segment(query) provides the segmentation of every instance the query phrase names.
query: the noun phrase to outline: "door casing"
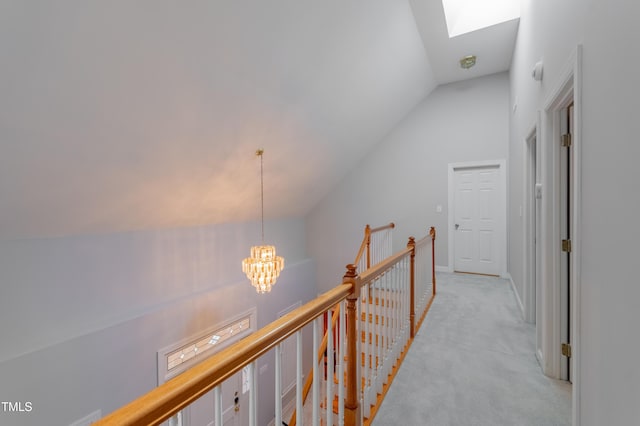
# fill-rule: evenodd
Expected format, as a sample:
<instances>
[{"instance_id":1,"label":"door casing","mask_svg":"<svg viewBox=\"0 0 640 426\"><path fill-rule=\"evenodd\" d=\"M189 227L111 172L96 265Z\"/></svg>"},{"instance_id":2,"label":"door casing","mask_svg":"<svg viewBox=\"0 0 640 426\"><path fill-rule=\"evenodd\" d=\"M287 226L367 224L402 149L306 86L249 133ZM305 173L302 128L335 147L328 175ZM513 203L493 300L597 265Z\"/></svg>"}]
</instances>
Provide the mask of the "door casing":
<instances>
[{"instance_id":1,"label":"door casing","mask_svg":"<svg viewBox=\"0 0 640 426\"><path fill-rule=\"evenodd\" d=\"M535 243L539 238L540 227L539 222L540 199L536 195L536 186L539 182L539 168L540 162L538 158L540 151L538 144L541 139L540 134L540 114L538 114L535 124L525 140L523 176L523 189L524 199L523 218L524 228L523 249L523 277L524 287L522 304L524 320L535 325L539 317L539 299L538 282L540 274L539 267L539 246Z\"/></svg>"},{"instance_id":2,"label":"door casing","mask_svg":"<svg viewBox=\"0 0 640 426\"><path fill-rule=\"evenodd\" d=\"M574 107L574 127L572 146L573 168L571 176L573 183L571 222L572 252L570 268L572 272L569 284L573 302L571 309L572 362L570 375L573 381L572 394L572 412L574 425L580 425L579 404L581 391L580 368L580 328L580 302L581 222L581 163L582 71L582 46L578 45L570 56L557 81L542 104L542 141L538 146L541 151L541 182L542 186L541 213L541 256L539 260L541 267L540 287L541 295L540 320L536 325L540 330L536 353L545 375L555 378L561 378L563 357L561 353L563 315L567 315L566 308L562 302L561 228L560 224L561 198L560 162L562 110L573 103Z\"/></svg>"}]
</instances>

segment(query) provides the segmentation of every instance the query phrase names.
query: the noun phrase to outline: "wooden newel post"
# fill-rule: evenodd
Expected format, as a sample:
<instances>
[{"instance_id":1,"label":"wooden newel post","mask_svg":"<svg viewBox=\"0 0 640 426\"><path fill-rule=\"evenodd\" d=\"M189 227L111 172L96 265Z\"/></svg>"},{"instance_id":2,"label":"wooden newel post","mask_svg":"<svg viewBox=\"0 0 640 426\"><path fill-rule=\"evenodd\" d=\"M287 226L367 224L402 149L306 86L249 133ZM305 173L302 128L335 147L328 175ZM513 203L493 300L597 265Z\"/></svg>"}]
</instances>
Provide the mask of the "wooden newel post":
<instances>
[{"instance_id":1,"label":"wooden newel post","mask_svg":"<svg viewBox=\"0 0 640 426\"><path fill-rule=\"evenodd\" d=\"M433 291L433 295L437 294L436 293L436 284L435 263L435 249L436 231L435 227L430 227L429 235L431 236L432 240L432 275Z\"/></svg>"},{"instance_id":2,"label":"wooden newel post","mask_svg":"<svg viewBox=\"0 0 640 426\"><path fill-rule=\"evenodd\" d=\"M409 237L409 240L407 244L407 248L411 250L410 259L410 337L413 338L415 337L415 328L416 324L415 317L415 249L416 243L414 237Z\"/></svg>"},{"instance_id":3,"label":"wooden newel post","mask_svg":"<svg viewBox=\"0 0 640 426\"><path fill-rule=\"evenodd\" d=\"M371 228L369 224L367 224L365 228L366 251L366 267L367 269L371 267L371 254L370 250L371 242Z\"/></svg>"},{"instance_id":4,"label":"wooden newel post","mask_svg":"<svg viewBox=\"0 0 640 426\"><path fill-rule=\"evenodd\" d=\"M343 284L352 284L352 293L347 297L346 316L347 362L347 375L346 379L347 387L347 394L345 400L345 426L360 426L361 421L359 400L360 369L358 368L357 321L357 306L360 290L357 280L356 265L349 264L343 279Z\"/></svg>"}]
</instances>

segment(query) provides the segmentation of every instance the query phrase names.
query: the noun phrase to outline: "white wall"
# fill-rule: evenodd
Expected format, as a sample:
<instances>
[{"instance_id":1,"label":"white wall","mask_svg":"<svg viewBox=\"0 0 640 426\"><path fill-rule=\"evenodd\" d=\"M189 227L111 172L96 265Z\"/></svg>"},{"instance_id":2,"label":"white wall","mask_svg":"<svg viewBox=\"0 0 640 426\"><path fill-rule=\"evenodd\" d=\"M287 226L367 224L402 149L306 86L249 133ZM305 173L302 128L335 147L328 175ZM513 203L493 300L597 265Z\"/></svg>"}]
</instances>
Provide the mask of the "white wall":
<instances>
[{"instance_id":1,"label":"white wall","mask_svg":"<svg viewBox=\"0 0 640 426\"><path fill-rule=\"evenodd\" d=\"M0 411L0 423L20 425L47 424L66 425L98 409L107 414L157 385L156 350L195 334L255 306L259 328L276 319L277 313L297 301L305 302L316 296L314 263L305 255L304 222L300 219L269 222L265 224L270 243L274 243L285 260L285 268L271 294L258 295L241 271L241 260L248 256L250 246L260 241L260 223L230 224L156 231L141 231L115 234L5 241L0 241L0 281L2 285L0 342L0 401L32 401L33 409L30 413L12 415ZM273 356L269 355L259 362L271 364L259 381L264 402L273 399ZM272 406L261 404L260 424L265 424L274 416Z\"/></svg>"},{"instance_id":2,"label":"white wall","mask_svg":"<svg viewBox=\"0 0 640 426\"><path fill-rule=\"evenodd\" d=\"M636 22L640 9L636 3L622 0L604 1L531 1L524 1L519 35L511 71L511 102L518 105L510 125L510 156L512 188L510 194L511 231L510 238L510 270L514 280L522 281L522 225L515 214L522 202L519 192L522 187L523 141L535 120L535 114L557 81L559 73L578 43L583 43L582 162L582 199L580 207L582 214L580 288L581 293L580 346L574 349L580 356L579 382L577 419L580 425L636 424L640 418L640 341L637 330L640 318L637 302L640 298L636 262L639 233L634 225L640 202L636 184L640 179L637 163L640 147L636 142L640 129L637 113L640 109L640 86L637 82L637 70L640 66L640 58L626 53L635 52L640 34ZM544 80L541 85L529 78L534 62L544 59Z\"/></svg>"},{"instance_id":3,"label":"white wall","mask_svg":"<svg viewBox=\"0 0 640 426\"><path fill-rule=\"evenodd\" d=\"M366 157L351 172L330 194L321 201L307 218L307 241L310 254L317 260L319 289L327 289L341 281L347 263L353 262L362 238L364 225L378 226L393 221L396 225L394 232L394 245L396 250L405 246L409 236L423 237L431 225L437 228L436 265L447 266L447 234L448 164L455 162L506 159L508 136L508 74L502 73L480 78L438 87L420 104ZM437 204L443 207L442 213L436 213Z\"/></svg>"},{"instance_id":4,"label":"white wall","mask_svg":"<svg viewBox=\"0 0 640 426\"><path fill-rule=\"evenodd\" d=\"M0 401L32 400L32 414L6 421L0 411L0 423L66 424L99 407L106 413L155 385L155 351L252 305L257 305L260 325L272 320L278 310L316 294L314 266L305 253L305 228L301 219L267 223L267 242L274 242L286 260L286 268L272 295L256 297L240 270L240 262L259 235L258 223L238 224L259 218L258 162L253 154L257 147L265 147L265 204L267 217L300 217L342 177L353 158L358 158L432 89L434 81L408 1L297 2L292 0L177 2L170 0L83 2L72 1L40 2L0 1L0 309ZM260 424L265 424L274 415L267 396L261 398Z\"/></svg>"},{"instance_id":5,"label":"white wall","mask_svg":"<svg viewBox=\"0 0 640 426\"><path fill-rule=\"evenodd\" d=\"M511 93L510 97L509 194L509 203L508 214L510 226L509 239L509 271L521 299L524 300L523 290L523 242L524 222L519 209L524 206L523 192L525 164L525 139L536 124L537 113L544 98L544 94L553 87L554 76L558 75L572 52L580 41L582 20L577 18L582 14L582 8L577 1L563 2L559 4L548 2L541 4L525 0L522 5L522 13L510 76ZM536 82L531 76L533 65L542 59L544 63L544 77L542 82Z\"/></svg>"}]
</instances>

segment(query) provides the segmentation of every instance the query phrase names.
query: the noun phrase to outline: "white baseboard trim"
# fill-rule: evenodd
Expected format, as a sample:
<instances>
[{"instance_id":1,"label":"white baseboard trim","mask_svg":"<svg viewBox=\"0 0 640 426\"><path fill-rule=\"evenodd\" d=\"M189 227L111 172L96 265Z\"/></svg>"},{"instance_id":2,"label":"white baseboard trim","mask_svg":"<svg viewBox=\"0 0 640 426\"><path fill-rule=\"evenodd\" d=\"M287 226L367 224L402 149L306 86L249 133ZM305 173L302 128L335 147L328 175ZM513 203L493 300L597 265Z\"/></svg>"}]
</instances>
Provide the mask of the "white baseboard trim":
<instances>
[{"instance_id":1,"label":"white baseboard trim","mask_svg":"<svg viewBox=\"0 0 640 426\"><path fill-rule=\"evenodd\" d=\"M524 306L521 299L515 286L515 284L510 274L507 274L507 278L509 279L513 293L514 293L517 303L520 309L521 314L523 319L525 318L525 313Z\"/></svg>"},{"instance_id":2,"label":"white baseboard trim","mask_svg":"<svg viewBox=\"0 0 640 426\"><path fill-rule=\"evenodd\" d=\"M438 272L451 272L448 266L442 266L436 265L435 267L435 271Z\"/></svg>"},{"instance_id":3,"label":"white baseboard trim","mask_svg":"<svg viewBox=\"0 0 640 426\"><path fill-rule=\"evenodd\" d=\"M536 357L536 358L540 367L544 374L543 360L543 356L542 353L540 349L539 349L535 351Z\"/></svg>"}]
</instances>

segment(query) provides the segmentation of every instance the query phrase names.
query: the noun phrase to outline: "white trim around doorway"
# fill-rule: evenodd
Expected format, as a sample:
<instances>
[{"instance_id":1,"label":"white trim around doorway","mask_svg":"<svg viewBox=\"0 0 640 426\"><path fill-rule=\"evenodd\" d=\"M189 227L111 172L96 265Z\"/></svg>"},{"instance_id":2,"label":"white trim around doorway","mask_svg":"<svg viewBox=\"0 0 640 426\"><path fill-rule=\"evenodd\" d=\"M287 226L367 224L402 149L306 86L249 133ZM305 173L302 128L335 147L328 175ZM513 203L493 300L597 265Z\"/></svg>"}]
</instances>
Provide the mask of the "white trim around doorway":
<instances>
[{"instance_id":1,"label":"white trim around doorway","mask_svg":"<svg viewBox=\"0 0 640 426\"><path fill-rule=\"evenodd\" d=\"M539 254L535 243L537 226L536 224L539 220L537 212L538 206L536 201L539 197L535 188L539 183L540 157L541 129L541 116L538 112L535 122L524 140L523 175L523 219L524 227L523 250L523 280L524 284L522 306L523 317L528 323L535 324L538 317L540 291L538 283L539 277Z\"/></svg>"},{"instance_id":2,"label":"white trim around doorway","mask_svg":"<svg viewBox=\"0 0 640 426\"><path fill-rule=\"evenodd\" d=\"M572 224L572 272L569 285L573 301L571 308L572 377L572 425L580 426L580 411L581 377L580 373L581 343L580 275L581 267L581 214L580 209L581 203L582 87L582 46L578 45L570 56L557 81L544 101L542 112L542 142L537 146L542 149L542 162L541 181L543 190L542 203L541 234L542 241L541 280L542 289L540 319L536 326L541 328L541 338L537 345L537 352L546 375L556 378L560 378L561 348L561 320L562 316L560 278L560 227L556 213L560 207L559 190L559 112L573 102L574 108L574 122L573 145L574 167L572 178L574 187L571 202L574 207L571 218Z\"/></svg>"}]
</instances>

